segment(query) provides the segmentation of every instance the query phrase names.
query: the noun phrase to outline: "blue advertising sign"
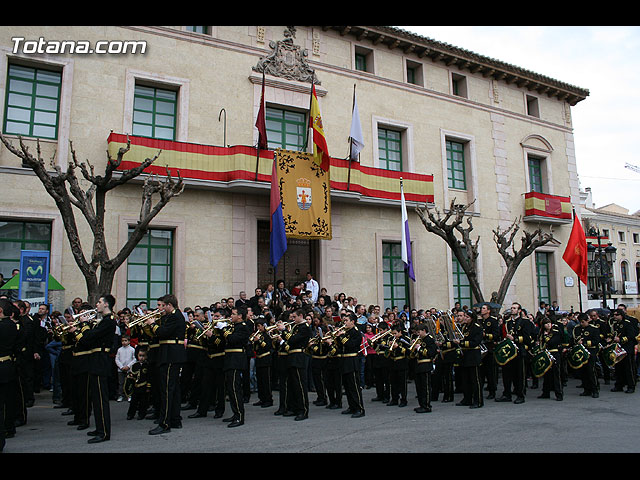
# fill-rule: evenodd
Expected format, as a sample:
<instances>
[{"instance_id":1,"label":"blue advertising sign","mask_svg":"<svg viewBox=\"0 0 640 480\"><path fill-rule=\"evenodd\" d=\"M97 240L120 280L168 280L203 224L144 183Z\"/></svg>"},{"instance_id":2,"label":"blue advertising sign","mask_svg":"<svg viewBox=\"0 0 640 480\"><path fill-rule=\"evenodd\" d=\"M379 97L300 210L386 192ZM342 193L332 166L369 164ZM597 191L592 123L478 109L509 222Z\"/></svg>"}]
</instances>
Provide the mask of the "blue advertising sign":
<instances>
[{"instance_id":1,"label":"blue advertising sign","mask_svg":"<svg viewBox=\"0 0 640 480\"><path fill-rule=\"evenodd\" d=\"M47 303L48 293L48 286L50 263L50 251L25 250L21 250L20 268L19 299L28 300L33 304Z\"/></svg>"}]
</instances>

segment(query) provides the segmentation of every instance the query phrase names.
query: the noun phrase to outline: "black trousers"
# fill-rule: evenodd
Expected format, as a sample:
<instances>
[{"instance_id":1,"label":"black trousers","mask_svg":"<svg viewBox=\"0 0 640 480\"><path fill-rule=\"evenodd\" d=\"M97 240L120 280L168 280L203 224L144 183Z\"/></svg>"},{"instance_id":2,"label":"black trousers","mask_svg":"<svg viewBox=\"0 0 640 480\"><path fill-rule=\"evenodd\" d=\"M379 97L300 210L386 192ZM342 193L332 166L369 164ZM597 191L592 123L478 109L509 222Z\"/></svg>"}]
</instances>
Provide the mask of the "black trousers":
<instances>
[{"instance_id":1,"label":"black trousers","mask_svg":"<svg viewBox=\"0 0 640 480\"><path fill-rule=\"evenodd\" d=\"M188 400L191 405L195 405L199 397L196 396L192 390L192 386L194 385L194 379L196 367L196 361L186 361L183 365L180 377L181 403L186 403Z\"/></svg>"},{"instance_id":2,"label":"black trousers","mask_svg":"<svg viewBox=\"0 0 640 480\"><path fill-rule=\"evenodd\" d=\"M271 366L267 365L265 366L256 366L256 376L258 396L259 400L263 403L273 403L271 380Z\"/></svg>"},{"instance_id":3,"label":"black trousers","mask_svg":"<svg viewBox=\"0 0 640 480\"><path fill-rule=\"evenodd\" d=\"M314 366L312 361L312 375L316 393L317 395L317 401L322 402L327 402L326 383L326 369L323 365L318 366Z\"/></svg>"},{"instance_id":4,"label":"black trousers","mask_svg":"<svg viewBox=\"0 0 640 480\"><path fill-rule=\"evenodd\" d=\"M60 381L61 385L62 395L61 401L63 406L69 408L73 409L73 377L71 371L71 365L66 362L59 362L60 376Z\"/></svg>"},{"instance_id":5,"label":"black trousers","mask_svg":"<svg viewBox=\"0 0 640 480\"><path fill-rule=\"evenodd\" d=\"M330 405L342 406L342 376L340 370L338 366L327 368L326 373L327 373L326 382L327 394Z\"/></svg>"},{"instance_id":6,"label":"black trousers","mask_svg":"<svg viewBox=\"0 0 640 480\"><path fill-rule=\"evenodd\" d=\"M278 380L279 398L279 411L283 412L290 409L290 402L287 378L288 374L286 365L287 359L287 355L278 355L276 358L276 362L275 369Z\"/></svg>"},{"instance_id":7,"label":"black trousers","mask_svg":"<svg viewBox=\"0 0 640 480\"><path fill-rule=\"evenodd\" d=\"M109 403L109 377L101 375L89 374L89 387L91 395L91 402L95 424L95 428L99 436L103 436L110 437L111 433L111 421Z\"/></svg>"},{"instance_id":8,"label":"black trousers","mask_svg":"<svg viewBox=\"0 0 640 480\"><path fill-rule=\"evenodd\" d=\"M392 401L396 401L407 402L407 389L408 369L400 368L391 368L389 371L390 380L391 398Z\"/></svg>"},{"instance_id":9,"label":"black trousers","mask_svg":"<svg viewBox=\"0 0 640 480\"><path fill-rule=\"evenodd\" d=\"M487 389L490 394L495 396L497 389L497 381L498 375L497 364L494 356L493 351L488 351L482 361L480 369L480 376L481 384L486 385Z\"/></svg>"},{"instance_id":10,"label":"black trousers","mask_svg":"<svg viewBox=\"0 0 640 480\"><path fill-rule=\"evenodd\" d=\"M557 359L552 365L552 367L544 374L542 384L542 391L543 395L547 395L552 391L555 393L556 397L563 398L563 389L561 377L561 367L560 363ZM596 379L596 386L597 384L597 377Z\"/></svg>"},{"instance_id":11,"label":"black trousers","mask_svg":"<svg viewBox=\"0 0 640 480\"><path fill-rule=\"evenodd\" d=\"M355 371L344 373L342 376L342 382L344 386L347 401L349 409L355 412L360 411L364 414L365 410L362 395L362 390L359 381L359 372L354 370Z\"/></svg>"},{"instance_id":12,"label":"black trousers","mask_svg":"<svg viewBox=\"0 0 640 480\"><path fill-rule=\"evenodd\" d=\"M520 351L517 356L506 364L502 366L503 384L504 389L503 396L510 398L513 394L517 397L525 397L526 373L526 366L524 356Z\"/></svg>"},{"instance_id":13,"label":"black trousers","mask_svg":"<svg viewBox=\"0 0 640 480\"><path fill-rule=\"evenodd\" d=\"M181 420L180 411L181 404L180 381L180 364L170 363L158 365L159 386L159 419L159 425L165 428L169 428L173 425L179 424Z\"/></svg>"},{"instance_id":14,"label":"black trousers","mask_svg":"<svg viewBox=\"0 0 640 480\"><path fill-rule=\"evenodd\" d=\"M633 348L625 348L627 355L614 366L615 376L615 388L621 388L626 385L629 389L634 389L636 384L635 363L635 354Z\"/></svg>"},{"instance_id":15,"label":"black trousers","mask_svg":"<svg viewBox=\"0 0 640 480\"><path fill-rule=\"evenodd\" d=\"M479 366L465 366L460 367L459 372L463 396L462 402L470 405L472 404L482 406L483 404L482 385L479 374Z\"/></svg>"},{"instance_id":16,"label":"black trousers","mask_svg":"<svg viewBox=\"0 0 640 480\"><path fill-rule=\"evenodd\" d=\"M91 404L90 399L89 376L88 372L73 374L72 398L73 402L72 407L74 414L74 420L77 424L84 425L90 425Z\"/></svg>"},{"instance_id":17,"label":"black trousers","mask_svg":"<svg viewBox=\"0 0 640 480\"><path fill-rule=\"evenodd\" d=\"M422 372L416 372L415 380L416 392L418 399L418 403L421 408L431 409L432 381L432 375L431 371L424 371Z\"/></svg>"},{"instance_id":18,"label":"black trousers","mask_svg":"<svg viewBox=\"0 0 640 480\"><path fill-rule=\"evenodd\" d=\"M7 433L14 433L16 429L15 427L16 411L16 397L17 379L6 383L0 383L0 441L5 439Z\"/></svg>"},{"instance_id":19,"label":"black trousers","mask_svg":"<svg viewBox=\"0 0 640 480\"><path fill-rule=\"evenodd\" d=\"M389 371L388 367L383 359L378 359L373 364L373 371L374 383L376 391L376 397L382 401L388 401L390 396Z\"/></svg>"},{"instance_id":20,"label":"black trousers","mask_svg":"<svg viewBox=\"0 0 640 480\"><path fill-rule=\"evenodd\" d=\"M142 387L134 388L129 404L127 415L129 416L133 416L137 413L139 417L143 417L146 415L149 404L149 392L146 385Z\"/></svg>"},{"instance_id":21,"label":"black trousers","mask_svg":"<svg viewBox=\"0 0 640 480\"><path fill-rule=\"evenodd\" d=\"M202 368L202 377L200 393L197 412L202 415L206 415L212 403L216 415L222 415L225 410L225 376L221 367L212 367L206 366ZM196 401L196 399L191 399L191 401Z\"/></svg>"},{"instance_id":22,"label":"black trousers","mask_svg":"<svg viewBox=\"0 0 640 480\"><path fill-rule=\"evenodd\" d=\"M454 380L453 376L454 364L449 362L441 362L435 366L438 371L440 384L439 389L443 394L442 401L453 401L454 397Z\"/></svg>"},{"instance_id":23,"label":"black trousers","mask_svg":"<svg viewBox=\"0 0 640 480\"><path fill-rule=\"evenodd\" d=\"M231 409L235 418L243 422L245 414L243 395L243 380L242 376L243 370L231 369L224 372L225 378L225 383Z\"/></svg>"},{"instance_id":24,"label":"black trousers","mask_svg":"<svg viewBox=\"0 0 640 480\"><path fill-rule=\"evenodd\" d=\"M290 395L291 403L291 410L298 415L308 415L309 411L309 407L307 383L307 370L306 366L300 367L292 367L294 366L288 368L288 374L287 379L288 387L288 391Z\"/></svg>"}]
</instances>

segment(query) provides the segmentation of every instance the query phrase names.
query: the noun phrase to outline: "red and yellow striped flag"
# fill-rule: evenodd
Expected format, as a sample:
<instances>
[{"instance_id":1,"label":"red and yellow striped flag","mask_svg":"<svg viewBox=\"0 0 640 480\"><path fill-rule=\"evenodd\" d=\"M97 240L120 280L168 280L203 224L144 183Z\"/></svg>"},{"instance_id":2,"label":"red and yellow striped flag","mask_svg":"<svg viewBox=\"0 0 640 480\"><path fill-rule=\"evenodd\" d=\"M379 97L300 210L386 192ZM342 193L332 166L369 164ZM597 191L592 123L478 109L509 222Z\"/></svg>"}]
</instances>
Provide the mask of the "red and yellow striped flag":
<instances>
[{"instance_id":1,"label":"red and yellow striped flag","mask_svg":"<svg viewBox=\"0 0 640 480\"><path fill-rule=\"evenodd\" d=\"M330 166L330 157L324 133L322 120L314 84L312 84L312 94L310 116L310 123L309 127L313 128L314 160L323 170L328 171Z\"/></svg>"}]
</instances>

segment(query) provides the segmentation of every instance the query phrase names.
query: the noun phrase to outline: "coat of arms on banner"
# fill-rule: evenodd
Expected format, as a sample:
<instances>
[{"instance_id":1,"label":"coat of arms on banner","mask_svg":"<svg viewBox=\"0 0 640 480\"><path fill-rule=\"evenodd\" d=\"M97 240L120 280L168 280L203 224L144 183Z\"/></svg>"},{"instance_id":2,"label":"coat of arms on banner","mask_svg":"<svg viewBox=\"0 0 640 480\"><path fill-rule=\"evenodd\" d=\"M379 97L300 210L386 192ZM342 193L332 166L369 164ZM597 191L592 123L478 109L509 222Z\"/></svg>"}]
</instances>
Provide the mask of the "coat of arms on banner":
<instances>
[{"instance_id":1,"label":"coat of arms on banner","mask_svg":"<svg viewBox=\"0 0 640 480\"><path fill-rule=\"evenodd\" d=\"M308 210L311 206L312 202L311 187L311 181L305 178L300 178L296 180L297 192L297 201L298 207L302 210Z\"/></svg>"}]
</instances>

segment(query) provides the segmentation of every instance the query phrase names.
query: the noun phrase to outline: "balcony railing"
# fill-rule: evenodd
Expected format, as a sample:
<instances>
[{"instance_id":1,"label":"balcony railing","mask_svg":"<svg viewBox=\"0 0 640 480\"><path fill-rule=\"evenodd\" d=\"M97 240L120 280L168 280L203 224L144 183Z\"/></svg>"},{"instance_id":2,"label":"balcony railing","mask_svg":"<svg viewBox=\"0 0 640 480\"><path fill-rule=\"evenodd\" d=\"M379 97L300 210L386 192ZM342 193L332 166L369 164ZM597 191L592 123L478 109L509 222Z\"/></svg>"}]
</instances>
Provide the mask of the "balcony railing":
<instances>
[{"instance_id":1,"label":"balcony railing","mask_svg":"<svg viewBox=\"0 0 640 480\"><path fill-rule=\"evenodd\" d=\"M144 173L165 175L167 167L173 176L179 172L187 184L213 188L251 191L256 188L270 188L274 151L261 149L259 158L255 146L237 146L223 147L155 139L111 133L108 138L108 150L112 158L116 157L119 148L125 146L128 137L131 143L130 150L124 157L118 170L126 170L141 164L146 158L155 156L162 149L160 156ZM403 188L406 202L433 203L434 199L433 175L391 171L362 165L358 162L351 162L350 169L348 160L331 158L330 172L332 196L381 204L400 201L400 176L403 180Z\"/></svg>"},{"instance_id":2,"label":"balcony railing","mask_svg":"<svg viewBox=\"0 0 640 480\"><path fill-rule=\"evenodd\" d=\"M529 192L525 194L525 212L524 221L540 223L562 224L571 223L572 219L572 206L569 197L546 194L535 192Z\"/></svg>"}]
</instances>

